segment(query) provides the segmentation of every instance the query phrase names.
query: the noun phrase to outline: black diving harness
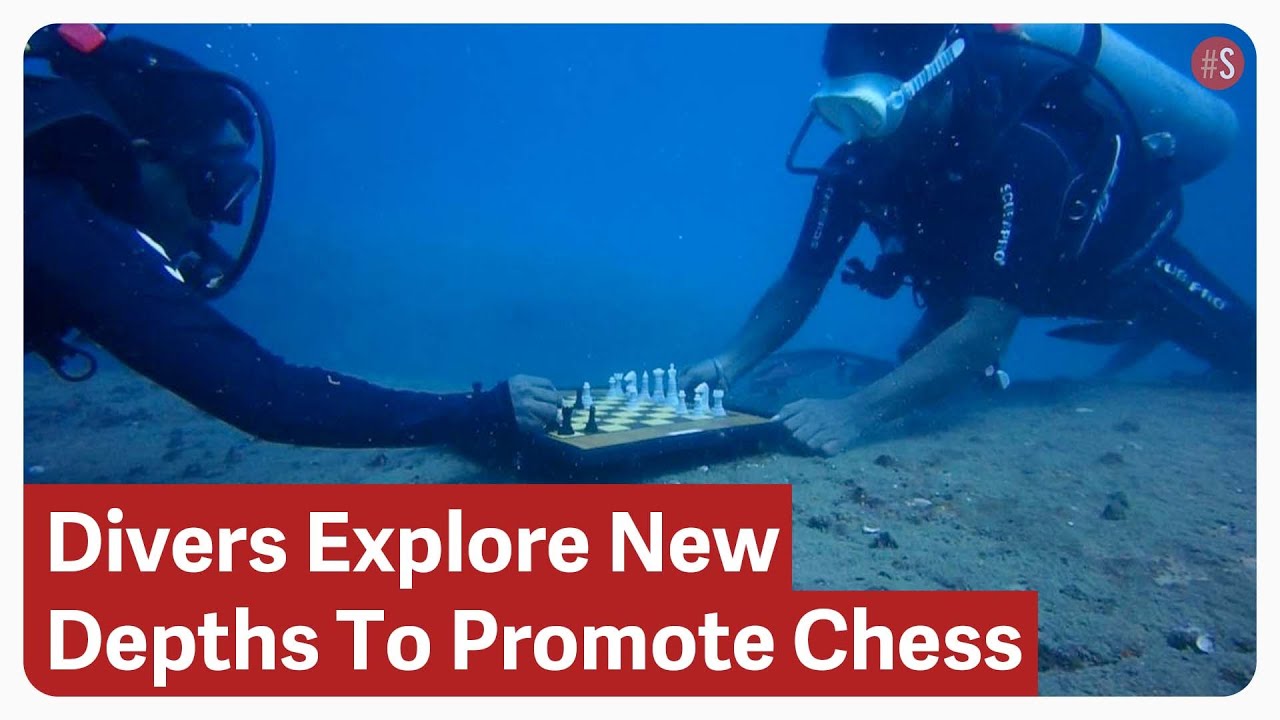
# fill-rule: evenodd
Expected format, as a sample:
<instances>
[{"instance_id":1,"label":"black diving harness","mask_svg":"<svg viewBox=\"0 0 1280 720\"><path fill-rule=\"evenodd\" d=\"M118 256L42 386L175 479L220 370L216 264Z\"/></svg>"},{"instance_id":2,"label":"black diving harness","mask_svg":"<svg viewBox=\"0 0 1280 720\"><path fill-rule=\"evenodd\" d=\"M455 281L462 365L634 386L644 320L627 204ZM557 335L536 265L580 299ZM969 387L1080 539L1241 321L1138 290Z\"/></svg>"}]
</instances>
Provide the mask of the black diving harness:
<instances>
[{"instance_id":1,"label":"black diving harness","mask_svg":"<svg viewBox=\"0 0 1280 720\"><path fill-rule=\"evenodd\" d=\"M1047 69L1043 77L1026 92L1028 100L1013 112L1003 127L998 126L994 138L1000 137L1006 127L1011 126L1031 102L1053 84L1064 81L1084 87L1087 77L1095 80L1113 99L1120 112L1122 125L1127 129L1130 137L1139 139L1148 159L1165 160L1171 155L1171 143L1165 132L1145 136L1130 105L1119 90L1096 66L1102 47L1102 25L1089 23L1085 28L1079 49L1072 54L1022 36L996 29L979 33L957 26L948 32L948 42L959 38L976 47L983 46L987 49L1000 46L1014 51L1027 50L1043 53L1063 62L1069 68ZM881 255L870 269L858 258L849 260L841 275L842 282L855 286L881 299L892 297L903 285L912 285L904 259L893 255ZM850 163L840 163L814 167L799 166L794 159L819 113L811 108L790 146L786 156L786 169L794 174L824 177L839 177L852 172ZM1077 198L1074 204L1080 206L1072 220L1079 221L1091 213L1085 202ZM912 288L916 306L924 306L918 289Z\"/></svg>"},{"instance_id":2,"label":"black diving harness","mask_svg":"<svg viewBox=\"0 0 1280 720\"><path fill-rule=\"evenodd\" d=\"M979 41L988 47L1002 46L1016 52L1023 49L1043 53L1065 63L1068 69L1049 70L1027 94L1028 102L1011 114L1005 125L999 125L994 137L998 139L1014 123L1038 96L1055 83L1064 81L1085 88L1090 77L1111 96L1119 110L1120 120L1131 138L1137 139L1146 164L1167 161L1172 157L1173 144L1168 133L1144 134L1131 106L1113 82L1095 67L1102 49L1102 25L1087 24L1078 51L1073 54L997 28L987 32L971 32L958 25L948 32L944 50L951 41L961 37L970 44ZM925 305L920 288L911 280L905 257L881 254L870 269L858 257L849 260L841 274L842 282L856 286L876 297L886 299L893 296L905 285L912 287L913 299L918 308ZM818 112L811 108L788 149L784 166L793 174L831 178L844 176L852 172L852 162L834 163L816 167L804 167L797 164L795 158L815 120L819 118ZM1009 386L1009 377L995 361L985 369L983 381L1003 390ZM1068 219L1079 220L1091 212L1086 208L1080 216ZM1098 204L1107 202L1104 194Z\"/></svg>"}]
</instances>

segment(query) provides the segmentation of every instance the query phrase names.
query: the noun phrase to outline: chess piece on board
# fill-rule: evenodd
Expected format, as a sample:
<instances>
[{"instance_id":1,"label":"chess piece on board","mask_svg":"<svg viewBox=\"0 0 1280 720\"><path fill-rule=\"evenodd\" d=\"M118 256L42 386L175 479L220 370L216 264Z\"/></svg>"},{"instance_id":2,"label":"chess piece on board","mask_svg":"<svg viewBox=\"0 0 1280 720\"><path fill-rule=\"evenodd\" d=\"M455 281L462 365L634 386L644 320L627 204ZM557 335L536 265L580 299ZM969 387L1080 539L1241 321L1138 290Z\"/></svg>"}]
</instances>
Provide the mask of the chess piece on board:
<instances>
[{"instance_id":1,"label":"chess piece on board","mask_svg":"<svg viewBox=\"0 0 1280 720\"><path fill-rule=\"evenodd\" d=\"M695 396L693 413L693 417L698 418L707 417L709 408L707 402L708 385L704 382L695 387Z\"/></svg>"},{"instance_id":2,"label":"chess piece on board","mask_svg":"<svg viewBox=\"0 0 1280 720\"><path fill-rule=\"evenodd\" d=\"M627 401L627 407L631 409L638 407L639 403L639 397L636 383L637 379L635 371L628 371L623 378L625 385L625 394Z\"/></svg>"},{"instance_id":3,"label":"chess piece on board","mask_svg":"<svg viewBox=\"0 0 1280 720\"><path fill-rule=\"evenodd\" d=\"M713 400L711 411L712 416L717 417L725 417L727 413L724 407L723 402L725 391L721 388L717 388L712 392Z\"/></svg>"},{"instance_id":4,"label":"chess piece on board","mask_svg":"<svg viewBox=\"0 0 1280 720\"><path fill-rule=\"evenodd\" d=\"M574 408L566 406L561 408L562 421L557 433L562 436L571 436L575 434L571 421Z\"/></svg>"},{"instance_id":5,"label":"chess piece on board","mask_svg":"<svg viewBox=\"0 0 1280 720\"><path fill-rule=\"evenodd\" d=\"M668 385L667 394L668 402L672 407L676 407L684 399L678 396L680 394L677 386L678 378L677 372L673 362L671 363L667 371L667 381Z\"/></svg>"}]
</instances>

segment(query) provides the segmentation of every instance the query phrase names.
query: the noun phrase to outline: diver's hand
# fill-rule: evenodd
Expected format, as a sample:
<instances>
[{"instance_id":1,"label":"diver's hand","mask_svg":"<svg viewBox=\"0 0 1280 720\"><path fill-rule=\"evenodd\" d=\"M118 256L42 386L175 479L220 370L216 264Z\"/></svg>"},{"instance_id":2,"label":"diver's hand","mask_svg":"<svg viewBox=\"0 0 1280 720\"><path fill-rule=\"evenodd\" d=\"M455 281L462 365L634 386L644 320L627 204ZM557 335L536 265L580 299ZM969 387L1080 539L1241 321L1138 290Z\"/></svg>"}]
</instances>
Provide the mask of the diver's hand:
<instances>
[{"instance_id":1,"label":"diver's hand","mask_svg":"<svg viewBox=\"0 0 1280 720\"><path fill-rule=\"evenodd\" d=\"M869 413L865 412L859 402L852 398L834 399L803 399L784 406L774 419L782 421L792 437L812 451L829 456L837 455L851 448L859 439L870 421Z\"/></svg>"},{"instance_id":2,"label":"diver's hand","mask_svg":"<svg viewBox=\"0 0 1280 720\"><path fill-rule=\"evenodd\" d=\"M557 424L561 403L560 395L552 383L547 379L524 375L509 377L508 385L514 412L514 417L519 428L526 433L543 433L550 426Z\"/></svg>"},{"instance_id":3,"label":"diver's hand","mask_svg":"<svg viewBox=\"0 0 1280 720\"><path fill-rule=\"evenodd\" d=\"M719 387L727 389L728 378L723 374L722 365L718 366L717 358L710 358L694 364L680 372L677 385L678 388L686 391L691 398L697 385L704 382L712 389Z\"/></svg>"}]
</instances>

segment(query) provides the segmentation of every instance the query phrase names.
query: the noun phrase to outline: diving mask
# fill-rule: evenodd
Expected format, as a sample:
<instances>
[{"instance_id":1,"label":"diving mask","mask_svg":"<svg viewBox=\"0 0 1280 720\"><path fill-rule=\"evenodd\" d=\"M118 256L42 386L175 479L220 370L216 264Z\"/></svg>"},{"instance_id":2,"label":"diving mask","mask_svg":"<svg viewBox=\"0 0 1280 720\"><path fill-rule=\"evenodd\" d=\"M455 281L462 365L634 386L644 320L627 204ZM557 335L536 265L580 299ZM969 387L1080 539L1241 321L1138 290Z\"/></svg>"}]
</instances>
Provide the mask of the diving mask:
<instances>
[{"instance_id":1,"label":"diving mask","mask_svg":"<svg viewBox=\"0 0 1280 720\"><path fill-rule=\"evenodd\" d=\"M202 219L238 226L243 219L245 201L257 185L261 176L256 167L237 157L220 157L215 155L196 158L183 165L181 171L186 181L188 201L193 212Z\"/></svg>"},{"instance_id":2,"label":"diving mask","mask_svg":"<svg viewBox=\"0 0 1280 720\"><path fill-rule=\"evenodd\" d=\"M952 64L964 50L965 44L963 37L947 45L918 73L906 82L901 82L890 76L881 73L869 72L830 79L810 100L812 110L849 142L856 142L864 138L880 138L892 134L902 123L908 103L928 84Z\"/></svg>"}]
</instances>

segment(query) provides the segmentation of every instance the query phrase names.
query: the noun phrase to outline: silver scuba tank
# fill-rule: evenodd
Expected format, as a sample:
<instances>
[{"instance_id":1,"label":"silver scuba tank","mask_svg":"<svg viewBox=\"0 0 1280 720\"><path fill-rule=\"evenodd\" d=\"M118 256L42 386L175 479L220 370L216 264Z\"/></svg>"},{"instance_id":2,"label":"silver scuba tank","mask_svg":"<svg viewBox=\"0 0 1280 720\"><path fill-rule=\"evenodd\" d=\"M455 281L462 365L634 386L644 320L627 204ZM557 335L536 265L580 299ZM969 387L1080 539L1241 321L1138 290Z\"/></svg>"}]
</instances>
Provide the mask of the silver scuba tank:
<instances>
[{"instance_id":1,"label":"silver scuba tank","mask_svg":"<svg viewBox=\"0 0 1280 720\"><path fill-rule=\"evenodd\" d=\"M1110 26L1103 25L1101 43L1095 67L1124 96L1148 142L1172 153L1172 176L1183 185L1203 177L1220 164L1232 150L1238 131L1238 120L1232 107L1221 97L1196 82L1189 72L1179 72L1136 45ZM1028 39L1075 55L1084 44L1086 33L1084 24L1025 24L1017 27Z\"/></svg>"}]
</instances>

